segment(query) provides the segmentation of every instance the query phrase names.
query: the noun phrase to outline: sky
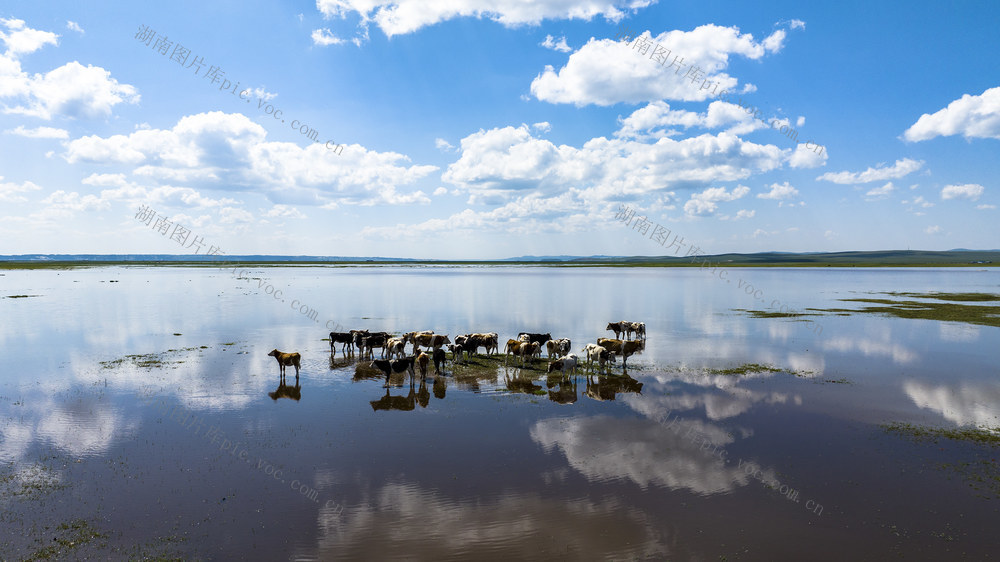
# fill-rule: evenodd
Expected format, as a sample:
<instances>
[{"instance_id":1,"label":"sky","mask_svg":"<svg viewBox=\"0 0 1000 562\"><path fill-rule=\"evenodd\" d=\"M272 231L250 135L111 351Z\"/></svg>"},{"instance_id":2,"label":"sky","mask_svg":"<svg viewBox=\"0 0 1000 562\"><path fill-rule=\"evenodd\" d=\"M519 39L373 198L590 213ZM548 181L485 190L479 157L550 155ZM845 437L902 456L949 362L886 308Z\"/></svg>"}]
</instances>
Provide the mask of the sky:
<instances>
[{"instance_id":1,"label":"sky","mask_svg":"<svg viewBox=\"0 0 1000 562\"><path fill-rule=\"evenodd\" d=\"M463 259L492 259L528 255L680 255L734 252L999 249L1000 105L1000 2L825 3L622 0L354 0L124 3L7 1L0 8L0 254L52 253L265 254Z\"/></svg>"}]
</instances>

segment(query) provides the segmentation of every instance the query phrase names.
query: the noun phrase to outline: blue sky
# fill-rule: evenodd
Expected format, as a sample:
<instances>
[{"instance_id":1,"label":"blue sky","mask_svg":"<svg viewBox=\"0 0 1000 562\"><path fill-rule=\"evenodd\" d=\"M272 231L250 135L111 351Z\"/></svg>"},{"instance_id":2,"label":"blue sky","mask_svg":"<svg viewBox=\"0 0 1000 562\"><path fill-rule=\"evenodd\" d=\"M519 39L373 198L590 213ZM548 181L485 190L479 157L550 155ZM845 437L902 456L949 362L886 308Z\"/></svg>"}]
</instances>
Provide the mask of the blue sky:
<instances>
[{"instance_id":1,"label":"blue sky","mask_svg":"<svg viewBox=\"0 0 1000 562\"><path fill-rule=\"evenodd\" d=\"M357 255L485 259L524 255L575 254L660 255L674 253L614 217L624 204L685 240L683 251L722 252L997 248L1000 163L1000 63L992 53L1000 52L1000 3L898 5L705 2L658 2L654 0L429 1L320 0L313 2L196 2L142 3L4 2L0 21L0 253L194 253L194 238L227 254ZM143 205L191 231L183 245L134 218ZM154 33L149 46L134 37L144 25ZM615 40L625 28L641 35L640 40ZM797 130L799 143L779 131L782 126Z\"/></svg>"}]
</instances>

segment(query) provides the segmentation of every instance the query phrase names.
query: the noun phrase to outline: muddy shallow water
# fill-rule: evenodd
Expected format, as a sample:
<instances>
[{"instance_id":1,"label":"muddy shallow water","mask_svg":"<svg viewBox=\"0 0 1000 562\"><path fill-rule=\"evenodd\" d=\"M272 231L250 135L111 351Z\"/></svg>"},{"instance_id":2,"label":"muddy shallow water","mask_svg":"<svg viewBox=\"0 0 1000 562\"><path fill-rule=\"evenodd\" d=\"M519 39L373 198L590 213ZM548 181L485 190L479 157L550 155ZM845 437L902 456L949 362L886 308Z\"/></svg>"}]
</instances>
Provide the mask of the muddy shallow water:
<instances>
[{"instance_id":1,"label":"muddy shallow water","mask_svg":"<svg viewBox=\"0 0 1000 562\"><path fill-rule=\"evenodd\" d=\"M986 558L995 554L1000 485L997 451L988 443L943 439L933 442L885 431L879 424L901 422L944 428L1000 425L1000 327L865 314L827 314L793 318L754 318L735 309L853 308L844 300L895 291L1000 293L1000 277L994 269L735 269L727 280L693 268L381 267L250 267L243 281L212 268L106 268L4 272L0 286L0 297L0 340L6 361L0 375L0 501L3 505L2 558L17 559L57 546L65 556L291 559L881 559L890 554L912 559ZM605 323L625 319L647 323L647 348L611 377L546 376L544 360L527 369L483 358L415 383L394 376L390 389L339 351L333 361L325 337L333 326L398 332L429 329L448 334L495 331L503 341L523 330L572 339L574 352L607 333ZM292 367L282 387L271 348L303 355L297 387Z\"/></svg>"}]
</instances>

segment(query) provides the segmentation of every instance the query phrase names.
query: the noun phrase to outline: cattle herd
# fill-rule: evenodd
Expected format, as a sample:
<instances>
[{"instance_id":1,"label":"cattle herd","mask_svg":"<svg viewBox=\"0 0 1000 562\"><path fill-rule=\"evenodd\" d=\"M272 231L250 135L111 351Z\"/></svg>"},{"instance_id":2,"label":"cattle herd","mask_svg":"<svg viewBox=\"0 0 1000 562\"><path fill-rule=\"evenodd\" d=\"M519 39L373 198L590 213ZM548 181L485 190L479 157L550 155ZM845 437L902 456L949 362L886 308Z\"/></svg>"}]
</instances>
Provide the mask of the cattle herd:
<instances>
[{"instance_id":1,"label":"cattle herd","mask_svg":"<svg viewBox=\"0 0 1000 562\"><path fill-rule=\"evenodd\" d=\"M329 334L331 354L336 355L336 344L342 344L341 352L346 356L357 351L361 358L370 359L370 366L385 374L387 385L391 374L409 372L412 381L417 368L421 373L421 378L425 378L430 362L434 364L435 372L440 373L446 359L445 347L451 352L453 362L462 363L482 348L488 356L499 353L499 336L496 332L458 335L453 343L447 335L436 334L432 331L409 332L398 336L385 332L371 332L367 330L352 330L348 332L333 332ZM522 332L514 339L507 340L504 348L505 362L508 356L520 361L522 367L541 356L543 346L549 355L548 372L575 372L580 358L571 352L571 341L566 338L554 338L548 333L532 333ZM615 338L598 338L596 343L587 344L581 351L587 364L591 366L596 363L604 370L609 363L614 364L619 355L625 368L628 357L645 347L645 323L622 321L608 323L606 330L614 332ZM294 365L298 376L299 353L284 353L275 349L268 355L276 357L283 377L285 367ZM412 343L412 353L408 356L405 347ZM376 348L380 353L380 359L373 358Z\"/></svg>"}]
</instances>

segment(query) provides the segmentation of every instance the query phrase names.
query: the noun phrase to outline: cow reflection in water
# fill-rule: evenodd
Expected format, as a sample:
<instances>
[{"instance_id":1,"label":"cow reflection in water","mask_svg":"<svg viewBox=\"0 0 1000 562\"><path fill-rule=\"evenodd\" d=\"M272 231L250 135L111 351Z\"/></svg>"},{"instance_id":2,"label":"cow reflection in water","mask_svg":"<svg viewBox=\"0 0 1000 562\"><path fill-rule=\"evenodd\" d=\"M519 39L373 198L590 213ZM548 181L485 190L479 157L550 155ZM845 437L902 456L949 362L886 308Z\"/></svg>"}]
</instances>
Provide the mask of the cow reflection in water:
<instances>
[{"instance_id":1,"label":"cow reflection in water","mask_svg":"<svg viewBox=\"0 0 1000 562\"><path fill-rule=\"evenodd\" d=\"M383 410L396 410L409 411L414 410L417 404L425 408L428 406L430 399L430 393L427 387L426 380L421 380L419 385L415 387L411 378L409 393L405 396L394 396L390 394L390 389L386 387L386 394L378 400L369 401L374 411ZM438 397L438 380L442 377L437 377L434 382L434 393L439 399L444 397L443 382L440 395Z\"/></svg>"},{"instance_id":2,"label":"cow reflection in water","mask_svg":"<svg viewBox=\"0 0 1000 562\"><path fill-rule=\"evenodd\" d=\"M445 377L439 375L434 378L433 385L433 394L436 398L440 399L444 399L446 395L447 384Z\"/></svg>"},{"instance_id":3,"label":"cow reflection in water","mask_svg":"<svg viewBox=\"0 0 1000 562\"><path fill-rule=\"evenodd\" d=\"M614 400L617 393L635 393L640 394L643 384L634 379L626 374L619 376L601 376L593 377L589 375L587 377L585 395L592 399L601 401ZM592 382L592 378L596 378L596 380Z\"/></svg>"},{"instance_id":4,"label":"cow reflection in water","mask_svg":"<svg viewBox=\"0 0 1000 562\"><path fill-rule=\"evenodd\" d=\"M390 395L390 391L387 387L385 396L378 400L369 401L374 411L383 410L395 410L410 411L415 409L415 391L413 385L411 385L408 396L394 396Z\"/></svg>"},{"instance_id":5,"label":"cow reflection in water","mask_svg":"<svg viewBox=\"0 0 1000 562\"><path fill-rule=\"evenodd\" d=\"M571 404L576 403L578 398L576 376L570 376L559 373L550 373L547 377L546 384L549 400L561 404ZM553 391L552 388L558 386L557 390Z\"/></svg>"},{"instance_id":6,"label":"cow reflection in water","mask_svg":"<svg viewBox=\"0 0 1000 562\"><path fill-rule=\"evenodd\" d=\"M289 386L285 384L285 379L281 378L278 386L276 390L268 393L269 397L276 401L280 398L287 398L299 401L301 397L301 388L297 377L294 386Z\"/></svg>"},{"instance_id":7,"label":"cow reflection in water","mask_svg":"<svg viewBox=\"0 0 1000 562\"><path fill-rule=\"evenodd\" d=\"M505 381L507 389L513 392L529 394L544 394L542 387L536 384L531 374L525 374L524 369L516 369L514 377L511 377L509 371L505 371Z\"/></svg>"}]
</instances>

